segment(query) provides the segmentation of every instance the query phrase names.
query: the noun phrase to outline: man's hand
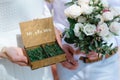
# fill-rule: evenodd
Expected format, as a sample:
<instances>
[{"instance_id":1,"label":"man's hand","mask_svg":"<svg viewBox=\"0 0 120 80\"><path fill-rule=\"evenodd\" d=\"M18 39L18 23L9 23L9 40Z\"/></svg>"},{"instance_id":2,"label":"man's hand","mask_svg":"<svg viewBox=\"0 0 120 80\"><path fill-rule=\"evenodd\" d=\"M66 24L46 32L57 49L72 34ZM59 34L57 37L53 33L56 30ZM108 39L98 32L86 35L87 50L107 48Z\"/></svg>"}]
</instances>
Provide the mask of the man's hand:
<instances>
[{"instance_id":1,"label":"man's hand","mask_svg":"<svg viewBox=\"0 0 120 80\"><path fill-rule=\"evenodd\" d=\"M26 56L22 53L24 52L22 48L14 47L7 47L3 50L5 50L5 53L1 54L1 57L6 58L12 62L17 64L21 66L27 66L28 64L28 62Z\"/></svg>"},{"instance_id":2,"label":"man's hand","mask_svg":"<svg viewBox=\"0 0 120 80\"><path fill-rule=\"evenodd\" d=\"M75 70L78 66L78 62L74 60L73 55L74 51L72 47L66 44L65 43L62 47L62 48L66 54L67 61L61 63L63 66L71 70Z\"/></svg>"},{"instance_id":3,"label":"man's hand","mask_svg":"<svg viewBox=\"0 0 120 80\"><path fill-rule=\"evenodd\" d=\"M62 46L62 37L61 39L62 33L56 28L55 27L55 31L56 39L57 41L60 46L61 48Z\"/></svg>"},{"instance_id":4,"label":"man's hand","mask_svg":"<svg viewBox=\"0 0 120 80\"><path fill-rule=\"evenodd\" d=\"M76 69L78 66L78 62L74 60L73 55L74 51L72 47L66 44L62 45L62 43L61 32L56 28L55 27L55 32L57 41L61 48L62 48L66 55L67 61L62 62L61 64L65 67L72 70Z\"/></svg>"}]
</instances>

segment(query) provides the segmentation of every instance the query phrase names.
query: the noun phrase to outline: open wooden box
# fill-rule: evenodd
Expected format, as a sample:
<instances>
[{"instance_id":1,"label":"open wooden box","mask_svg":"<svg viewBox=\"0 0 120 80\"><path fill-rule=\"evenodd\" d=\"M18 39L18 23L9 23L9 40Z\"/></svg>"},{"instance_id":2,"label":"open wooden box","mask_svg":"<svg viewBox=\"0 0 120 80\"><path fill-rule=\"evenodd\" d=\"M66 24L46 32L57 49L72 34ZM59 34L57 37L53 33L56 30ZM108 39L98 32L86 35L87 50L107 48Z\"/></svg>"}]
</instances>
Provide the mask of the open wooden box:
<instances>
[{"instance_id":1,"label":"open wooden box","mask_svg":"<svg viewBox=\"0 0 120 80\"><path fill-rule=\"evenodd\" d=\"M24 22L20 23L20 26L22 38L25 49L26 50L25 55L27 56L29 63L29 64L31 67L31 69L35 69L46 66L56 63L58 63L66 60L65 55L65 54L58 44L55 37L55 33L53 23L51 16L50 18L46 18L33 20L32 21Z\"/></svg>"}]
</instances>

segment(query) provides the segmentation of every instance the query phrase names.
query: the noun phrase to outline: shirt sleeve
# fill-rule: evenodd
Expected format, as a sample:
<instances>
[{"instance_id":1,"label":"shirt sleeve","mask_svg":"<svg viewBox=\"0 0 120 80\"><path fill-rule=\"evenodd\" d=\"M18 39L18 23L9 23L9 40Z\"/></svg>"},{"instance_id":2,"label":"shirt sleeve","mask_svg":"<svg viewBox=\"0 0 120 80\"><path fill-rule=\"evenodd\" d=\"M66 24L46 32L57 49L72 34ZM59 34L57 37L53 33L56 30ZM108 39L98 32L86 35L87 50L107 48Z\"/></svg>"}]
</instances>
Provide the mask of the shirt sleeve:
<instances>
[{"instance_id":1,"label":"shirt sleeve","mask_svg":"<svg viewBox=\"0 0 120 80\"><path fill-rule=\"evenodd\" d=\"M52 2L50 3L46 1L46 4L50 12L52 12L53 8L53 3Z\"/></svg>"},{"instance_id":2,"label":"shirt sleeve","mask_svg":"<svg viewBox=\"0 0 120 80\"><path fill-rule=\"evenodd\" d=\"M65 29L65 25L61 23L56 21L55 19L59 17L55 16L53 12L55 11L53 10L56 10L54 6L54 2L48 3L50 2L46 2L46 4L51 14L51 17L53 14L53 18L54 26L55 27L60 31L63 33Z\"/></svg>"},{"instance_id":3,"label":"shirt sleeve","mask_svg":"<svg viewBox=\"0 0 120 80\"><path fill-rule=\"evenodd\" d=\"M63 33L65 30L65 26L63 24L54 22L54 26L60 31Z\"/></svg>"}]
</instances>

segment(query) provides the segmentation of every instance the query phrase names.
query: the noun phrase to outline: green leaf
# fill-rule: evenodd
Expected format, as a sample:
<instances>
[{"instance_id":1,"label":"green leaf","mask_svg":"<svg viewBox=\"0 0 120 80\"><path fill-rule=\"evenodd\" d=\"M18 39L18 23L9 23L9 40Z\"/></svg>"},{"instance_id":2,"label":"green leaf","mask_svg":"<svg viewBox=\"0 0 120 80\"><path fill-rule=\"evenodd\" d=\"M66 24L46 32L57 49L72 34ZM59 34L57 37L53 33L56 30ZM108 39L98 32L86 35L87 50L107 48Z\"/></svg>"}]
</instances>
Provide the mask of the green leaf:
<instances>
[{"instance_id":1,"label":"green leaf","mask_svg":"<svg viewBox=\"0 0 120 80\"><path fill-rule=\"evenodd\" d=\"M74 2L69 2L64 5L66 6L70 6L74 4Z\"/></svg>"},{"instance_id":2,"label":"green leaf","mask_svg":"<svg viewBox=\"0 0 120 80\"><path fill-rule=\"evenodd\" d=\"M64 38L64 39L67 43L72 44L74 43L73 39L68 38Z\"/></svg>"},{"instance_id":3,"label":"green leaf","mask_svg":"<svg viewBox=\"0 0 120 80\"><path fill-rule=\"evenodd\" d=\"M68 32L70 36L71 39L74 39L75 37L73 29L69 29L71 30Z\"/></svg>"},{"instance_id":4,"label":"green leaf","mask_svg":"<svg viewBox=\"0 0 120 80\"><path fill-rule=\"evenodd\" d=\"M95 39L95 47L97 48L98 47L98 43Z\"/></svg>"},{"instance_id":5,"label":"green leaf","mask_svg":"<svg viewBox=\"0 0 120 80\"><path fill-rule=\"evenodd\" d=\"M113 43L111 43L109 47L112 47Z\"/></svg>"},{"instance_id":6,"label":"green leaf","mask_svg":"<svg viewBox=\"0 0 120 80\"><path fill-rule=\"evenodd\" d=\"M70 25L73 24L77 23L77 21L76 20L71 18L67 18L68 22L69 20Z\"/></svg>"},{"instance_id":7,"label":"green leaf","mask_svg":"<svg viewBox=\"0 0 120 80\"><path fill-rule=\"evenodd\" d=\"M87 47L90 48L88 49L92 51L93 50L91 46Z\"/></svg>"}]
</instances>

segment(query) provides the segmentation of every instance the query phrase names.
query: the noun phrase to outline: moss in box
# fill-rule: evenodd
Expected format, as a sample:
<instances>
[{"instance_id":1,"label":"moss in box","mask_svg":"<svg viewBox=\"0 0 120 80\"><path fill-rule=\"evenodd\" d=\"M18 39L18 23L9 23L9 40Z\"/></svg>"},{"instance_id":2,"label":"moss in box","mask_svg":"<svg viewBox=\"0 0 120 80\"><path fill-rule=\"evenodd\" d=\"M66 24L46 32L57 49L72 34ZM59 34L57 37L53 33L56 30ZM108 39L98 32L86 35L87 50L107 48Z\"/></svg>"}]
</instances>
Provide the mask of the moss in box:
<instances>
[{"instance_id":1,"label":"moss in box","mask_svg":"<svg viewBox=\"0 0 120 80\"><path fill-rule=\"evenodd\" d=\"M37 47L32 49L28 49L26 50L30 60L32 62L39 60L40 60L54 56L65 53L63 51L60 47L57 42L53 42L55 43L51 43L40 46Z\"/></svg>"},{"instance_id":2,"label":"moss in box","mask_svg":"<svg viewBox=\"0 0 120 80\"><path fill-rule=\"evenodd\" d=\"M43 51L42 47L41 46L31 49L27 49L27 53L29 57L31 62L38 61L36 60L41 60L48 57Z\"/></svg>"},{"instance_id":3,"label":"moss in box","mask_svg":"<svg viewBox=\"0 0 120 80\"><path fill-rule=\"evenodd\" d=\"M44 45L43 48L46 54L50 57L55 56L61 54L63 54L64 53L62 49L60 47L57 42L55 42L53 43Z\"/></svg>"}]
</instances>

